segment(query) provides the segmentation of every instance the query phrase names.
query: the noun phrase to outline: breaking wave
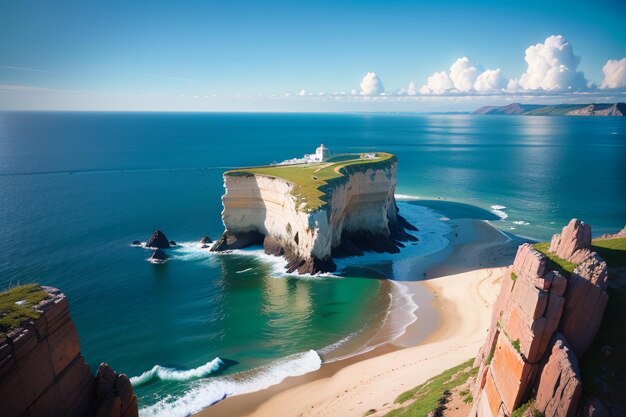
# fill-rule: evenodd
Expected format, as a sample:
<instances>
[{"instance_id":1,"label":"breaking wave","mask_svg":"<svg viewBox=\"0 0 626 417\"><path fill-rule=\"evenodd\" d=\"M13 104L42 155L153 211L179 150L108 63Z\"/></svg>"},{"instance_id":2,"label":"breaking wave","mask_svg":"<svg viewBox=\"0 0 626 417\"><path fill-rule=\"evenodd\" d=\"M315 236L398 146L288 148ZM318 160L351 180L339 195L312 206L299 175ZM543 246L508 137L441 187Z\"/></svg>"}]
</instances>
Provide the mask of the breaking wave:
<instances>
[{"instance_id":1,"label":"breaking wave","mask_svg":"<svg viewBox=\"0 0 626 417\"><path fill-rule=\"evenodd\" d=\"M321 357L313 350L308 351L288 356L273 362L268 365L235 375L223 376L201 379L194 381L186 393L179 397L169 396L152 405L139 410L139 416L149 416L186 417L229 396L257 391L282 382L286 377L303 375L321 368Z\"/></svg>"},{"instance_id":2,"label":"breaking wave","mask_svg":"<svg viewBox=\"0 0 626 417\"><path fill-rule=\"evenodd\" d=\"M189 370L178 370L174 368L169 368L156 365L151 369L141 374L141 375L130 378L130 381L133 386L139 386L156 379L163 381L187 381L204 377L220 370L225 366L225 363L218 357L203 365Z\"/></svg>"},{"instance_id":3,"label":"breaking wave","mask_svg":"<svg viewBox=\"0 0 626 417\"><path fill-rule=\"evenodd\" d=\"M505 220L508 218L508 214L503 210L507 208L506 206L496 205L491 205L490 207L492 212L498 216L501 220Z\"/></svg>"}]
</instances>

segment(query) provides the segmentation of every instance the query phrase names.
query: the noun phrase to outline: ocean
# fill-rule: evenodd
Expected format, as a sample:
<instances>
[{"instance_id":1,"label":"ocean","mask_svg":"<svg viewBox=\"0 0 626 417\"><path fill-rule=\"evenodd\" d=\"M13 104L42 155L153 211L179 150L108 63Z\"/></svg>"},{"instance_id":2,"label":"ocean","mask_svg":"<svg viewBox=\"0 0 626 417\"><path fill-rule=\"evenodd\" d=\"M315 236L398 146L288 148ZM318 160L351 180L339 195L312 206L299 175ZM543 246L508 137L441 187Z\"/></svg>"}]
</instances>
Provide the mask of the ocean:
<instances>
[{"instance_id":1,"label":"ocean","mask_svg":"<svg viewBox=\"0 0 626 417\"><path fill-rule=\"evenodd\" d=\"M417 308L405 295L401 281L418 278L407 275L406 262L444 249L449 228L442 213L485 219L506 233L546 241L574 216L591 224L596 235L621 229L626 221L626 118L379 114L75 113L0 112L0 228L3 244L0 248L0 288L32 281L57 287L67 294L85 358L94 369L103 361L132 377L142 415L185 415L231 394L257 390L284 378L318 369L321 363L369 347L369 330L381 324L394 303L407 311L407 326ZM301 277L282 273L282 260L264 255L258 248L221 255L208 253L196 243L204 234L217 239L223 230L221 219L222 174L228 168L277 162L312 152L322 142L335 153L385 150L398 155L398 194L401 212L419 227L419 242L395 256L371 255L341 262L340 277ZM145 241L156 228L179 243L166 265L153 265L146 261L149 251L129 245L134 240ZM396 283L379 280L381 269ZM367 268L385 262L389 268Z\"/></svg>"}]
</instances>

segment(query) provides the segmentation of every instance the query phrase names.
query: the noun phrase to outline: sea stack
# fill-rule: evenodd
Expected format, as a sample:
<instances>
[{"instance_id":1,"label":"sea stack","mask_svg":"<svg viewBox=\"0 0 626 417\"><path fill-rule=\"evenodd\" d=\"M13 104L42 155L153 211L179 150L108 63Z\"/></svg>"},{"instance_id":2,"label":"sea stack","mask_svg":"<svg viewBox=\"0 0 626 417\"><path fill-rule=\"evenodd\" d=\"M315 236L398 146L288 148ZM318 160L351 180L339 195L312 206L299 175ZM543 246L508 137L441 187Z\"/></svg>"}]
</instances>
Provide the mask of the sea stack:
<instances>
[{"instance_id":1,"label":"sea stack","mask_svg":"<svg viewBox=\"0 0 626 417\"><path fill-rule=\"evenodd\" d=\"M170 247L170 243L165 235L162 231L158 230L153 233L153 234L147 242L145 247L152 248L165 249Z\"/></svg>"},{"instance_id":2,"label":"sea stack","mask_svg":"<svg viewBox=\"0 0 626 417\"><path fill-rule=\"evenodd\" d=\"M221 216L226 230L223 235L212 247L211 251L222 251L263 244L266 253L285 257L288 262L287 271L302 273L332 272L336 268L332 256L361 255L364 251L397 252L402 245L401 241L416 240L413 235L406 233L405 229L414 230L398 213L395 197L397 162L395 155L383 152L331 156L323 145L313 154L289 164L231 170L224 174L225 193L222 199L224 209Z\"/></svg>"}]
</instances>

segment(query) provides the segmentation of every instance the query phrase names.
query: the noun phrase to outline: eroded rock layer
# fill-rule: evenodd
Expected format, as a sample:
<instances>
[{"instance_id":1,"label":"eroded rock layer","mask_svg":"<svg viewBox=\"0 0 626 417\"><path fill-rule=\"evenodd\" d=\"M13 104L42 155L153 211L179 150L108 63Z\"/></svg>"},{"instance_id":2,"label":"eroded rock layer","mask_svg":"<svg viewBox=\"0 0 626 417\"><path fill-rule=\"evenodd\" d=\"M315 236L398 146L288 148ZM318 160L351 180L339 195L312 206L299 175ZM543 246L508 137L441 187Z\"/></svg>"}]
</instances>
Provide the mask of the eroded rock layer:
<instances>
[{"instance_id":1,"label":"eroded rock layer","mask_svg":"<svg viewBox=\"0 0 626 417\"><path fill-rule=\"evenodd\" d=\"M137 401L129 380L124 374L118 375L106 364L101 365L95 378L81 354L78 335L69 314L69 309L66 297L59 290L49 287L42 287L50 296L34 307L41 313L37 319L7 333L6 337L0 338L0 414L4 417L52 417L56 416L81 417L87 416L110 417L132 417L138 415Z\"/></svg>"},{"instance_id":2,"label":"eroded rock layer","mask_svg":"<svg viewBox=\"0 0 626 417\"><path fill-rule=\"evenodd\" d=\"M417 239L405 231L415 229L399 215L394 197L397 165L395 160L385 167L371 168L345 174L345 179L325 188L326 203L319 208L312 211L305 210L305 203L299 202L293 192L293 184L283 179L264 175L224 176L225 193L222 199L224 208L222 218L225 228L224 236L213 245L212 250L219 251L242 248L254 244L262 244L268 254L286 257L288 263L287 272L312 273L334 271L335 267L332 257L362 255L363 251L397 252L404 241Z\"/></svg>"},{"instance_id":3,"label":"eroded rock layer","mask_svg":"<svg viewBox=\"0 0 626 417\"><path fill-rule=\"evenodd\" d=\"M485 417L508 416L531 398L537 398L525 416L537 411L548 417L574 417L578 411L582 388L578 359L586 352L597 332L607 303L607 265L597 254L591 251L591 227L574 218L559 234L554 236L549 249L550 253L577 266L570 274L565 270L553 270L547 257L528 244L520 245L513 265L506 270L498 299L495 304L488 336L474 363L479 369L471 417Z\"/></svg>"}]
</instances>

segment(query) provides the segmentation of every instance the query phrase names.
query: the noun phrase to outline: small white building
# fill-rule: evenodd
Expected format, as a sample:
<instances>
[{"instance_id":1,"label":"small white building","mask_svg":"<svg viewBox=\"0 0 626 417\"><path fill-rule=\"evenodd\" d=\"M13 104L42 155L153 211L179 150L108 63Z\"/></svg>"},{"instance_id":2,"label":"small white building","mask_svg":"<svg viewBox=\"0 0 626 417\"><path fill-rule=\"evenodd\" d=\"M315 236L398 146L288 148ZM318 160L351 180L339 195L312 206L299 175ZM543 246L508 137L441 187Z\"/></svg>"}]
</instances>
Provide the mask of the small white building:
<instances>
[{"instance_id":1,"label":"small white building","mask_svg":"<svg viewBox=\"0 0 626 417\"><path fill-rule=\"evenodd\" d=\"M313 163L324 162L330 155L330 153L328 149L322 144L315 150L317 151L313 154L306 155L307 163Z\"/></svg>"}]
</instances>

